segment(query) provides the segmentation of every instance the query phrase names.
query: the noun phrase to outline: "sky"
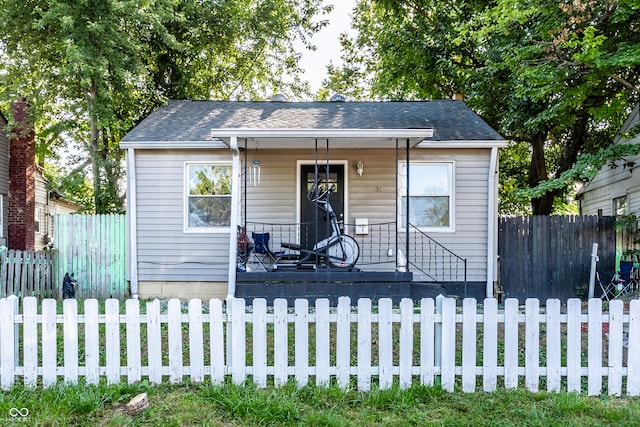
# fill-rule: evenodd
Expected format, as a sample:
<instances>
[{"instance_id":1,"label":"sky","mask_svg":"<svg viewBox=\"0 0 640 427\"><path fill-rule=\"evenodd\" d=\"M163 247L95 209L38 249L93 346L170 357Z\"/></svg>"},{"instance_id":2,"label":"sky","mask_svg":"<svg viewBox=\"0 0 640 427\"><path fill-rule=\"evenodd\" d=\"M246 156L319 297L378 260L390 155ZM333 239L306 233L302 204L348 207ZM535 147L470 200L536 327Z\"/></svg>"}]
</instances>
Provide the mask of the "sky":
<instances>
[{"instance_id":1,"label":"sky","mask_svg":"<svg viewBox=\"0 0 640 427\"><path fill-rule=\"evenodd\" d=\"M339 34L351 31L350 25L351 21L351 14L357 0L324 0L324 4L333 4L334 8L330 14L323 17L323 19L328 19L330 23L317 34L313 37L312 41L317 47L316 51L303 50L303 55L301 59L301 65L305 72L305 78L309 81L312 93L315 93L320 87L323 79L327 77L326 72L326 67L330 61L335 65L341 64L340 57L340 53Z\"/></svg>"}]
</instances>

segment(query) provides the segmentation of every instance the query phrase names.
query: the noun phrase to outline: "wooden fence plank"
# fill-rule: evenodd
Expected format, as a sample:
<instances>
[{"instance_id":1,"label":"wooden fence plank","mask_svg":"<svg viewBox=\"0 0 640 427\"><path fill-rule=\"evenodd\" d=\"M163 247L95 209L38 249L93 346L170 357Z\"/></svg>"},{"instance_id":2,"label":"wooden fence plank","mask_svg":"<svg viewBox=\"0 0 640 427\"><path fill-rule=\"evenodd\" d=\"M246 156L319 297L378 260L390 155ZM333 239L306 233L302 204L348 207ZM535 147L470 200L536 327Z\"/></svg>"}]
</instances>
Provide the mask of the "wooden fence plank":
<instances>
[{"instance_id":1,"label":"wooden fence plank","mask_svg":"<svg viewBox=\"0 0 640 427\"><path fill-rule=\"evenodd\" d=\"M347 388L349 384L350 370L350 345L351 347L350 336L351 323L350 316L350 298L346 297L340 297L338 301L337 312L336 339L336 377L338 386L342 388Z\"/></svg>"},{"instance_id":2,"label":"wooden fence plank","mask_svg":"<svg viewBox=\"0 0 640 427\"><path fill-rule=\"evenodd\" d=\"M476 383L476 373L477 339L477 326L476 322L477 306L476 300L472 298L467 298L463 300L462 348L462 388L464 392L471 392L475 391Z\"/></svg>"},{"instance_id":3,"label":"wooden fence plank","mask_svg":"<svg viewBox=\"0 0 640 427\"><path fill-rule=\"evenodd\" d=\"M539 317L540 309L538 300L534 298L526 299L525 311L526 309L525 318L525 383L528 390L532 392L537 392L539 387L539 346L540 342L539 333Z\"/></svg>"},{"instance_id":4,"label":"wooden fence plank","mask_svg":"<svg viewBox=\"0 0 640 427\"><path fill-rule=\"evenodd\" d=\"M125 304L126 322L126 343L127 365L127 378L128 384L133 384L138 382L142 379L141 350L140 311L139 299L128 299Z\"/></svg>"},{"instance_id":5,"label":"wooden fence plank","mask_svg":"<svg viewBox=\"0 0 640 427\"><path fill-rule=\"evenodd\" d=\"M599 299L592 299L588 301L588 350L587 354L588 366L588 395L592 396L596 396L600 394L602 390L602 352L603 348L602 331L602 301Z\"/></svg>"},{"instance_id":6,"label":"wooden fence plank","mask_svg":"<svg viewBox=\"0 0 640 427\"><path fill-rule=\"evenodd\" d=\"M85 322L84 326L85 330L85 356L86 382L93 385L98 384L99 380L100 352L100 338L99 315L99 305L97 299L86 299L84 303Z\"/></svg>"},{"instance_id":7,"label":"wooden fence plank","mask_svg":"<svg viewBox=\"0 0 640 427\"><path fill-rule=\"evenodd\" d=\"M412 383L413 354L414 344L413 301L408 298L402 298L400 305L401 318L400 322L399 361L399 382L400 388L406 389L410 387Z\"/></svg>"},{"instance_id":8,"label":"wooden fence plank","mask_svg":"<svg viewBox=\"0 0 640 427\"><path fill-rule=\"evenodd\" d=\"M514 389L518 387L519 367L518 357L519 353L519 338L518 299L510 298L505 301L504 310L504 371L505 369L504 379L505 389Z\"/></svg>"},{"instance_id":9,"label":"wooden fence plank","mask_svg":"<svg viewBox=\"0 0 640 427\"><path fill-rule=\"evenodd\" d=\"M627 379L627 394L630 396L640 396L640 299L634 299L630 301L629 318L628 346Z\"/></svg>"},{"instance_id":10,"label":"wooden fence plank","mask_svg":"<svg viewBox=\"0 0 640 427\"><path fill-rule=\"evenodd\" d=\"M489 298L484 300L483 351L483 390L486 392L491 392L495 390L497 385L498 340L498 301L494 298Z\"/></svg>"},{"instance_id":11,"label":"wooden fence plank","mask_svg":"<svg viewBox=\"0 0 640 427\"><path fill-rule=\"evenodd\" d=\"M420 379L421 383L430 386L434 385L435 371L435 354L434 350L435 346L435 322L434 313L435 303L433 299L429 298L423 298L420 303L421 308L420 313Z\"/></svg>"},{"instance_id":12,"label":"wooden fence plank","mask_svg":"<svg viewBox=\"0 0 640 427\"><path fill-rule=\"evenodd\" d=\"M105 339L106 361L106 376L108 384L115 384L119 383L120 379L121 351L120 340L119 301L115 299L109 299L105 301Z\"/></svg>"},{"instance_id":13,"label":"wooden fence plank","mask_svg":"<svg viewBox=\"0 0 640 427\"><path fill-rule=\"evenodd\" d=\"M315 306L316 310L316 384L319 386L328 386L330 379L330 351L331 347L330 342L330 307L329 300L325 298L321 298L316 300Z\"/></svg>"},{"instance_id":14,"label":"wooden fence plank","mask_svg":"<svg viewBox=\"0 0 640 427\"><path fill-rule=\"evenodd\" d=\"M56 301L52 299L47 299L42 302L42 370L42 381L45 388L54 384L57 380L57 339L56 310Z\"/></svg>"},{"instance_id":15,"label":"wooden fence plank","mask_svg":"<svg viewBox=\"0 0 640 427\"><path fill-rule=\"evenodd\" d=\"M371 347L372 334L371 329L372 325L371 316L371 300L368 298L360 298L358 302L357 347L357 357L358 363L357 368L357 389L363 391L369 391L371 388L371 361L372 351Z\"/></svg>"},{"instance_id":16,"label":"wooden fence plank","mask_svg":"<svg viewBox=\"0 0 640 427\"><path fill-rule=\"evenodd\" d=\"M441 358L441 383L444 390L451 392L454 390L455 379L456 339L456 333L455 300L448 298L443 300L442 307L442 335Z\"/></svg>"},{"instance_id":17,"label":"wooden fence plank","mask_svg":"<svg viewBox=\"0 0 640 427\"><path fill-rule=\"evenodd\" d=\"M0 299L0 330L2 331L0 335L0 348L2 348L2 353L0 356L0 387L4 390L8 390L13 387L15 380L15 368L16 364L15 357L14 316L13 301L8 298Z\"/></svg>"},{"instance_id":18,"label":"wooden fence plank","mask_svg":"<svg viewBox=\"0 0 640 427\"><path fill-rule=\"evenodd\" d=\"M609 315L608 348L608 368L607 389L609 396L620 396L622 392L623 364L623 316L624 304L622 300L613 300L609 302Z\"/></svg>"},{"instance_id":19,"label":"wooden fence plank","mask_svg":"<svg viewBox=\"0 0 640 427\"><path fill-rule=\"evenodd\" d=\"M253 381L257 387L262 388L267 387L267 301L263 298L253 299L253 320L252 324L253 328Z\"/></svg>"},{"instance_id":20,"label":"wooden fence plank","mask_svg":"<svg viewBox=\"0 0 640 427\"><path fill-rule=\"evenodd\" d=\"M168 334L169 373L169 380L173 383L178 383L182 381L183 377L183 358L182 349L183 343L181 309L181 303L179 299L170 299L167 304L168 318L167 330Z\"/></svg>"},{"instance_id":21,"label":"wooden fence plank","mask_svg":"<svg viewBox=\"0 0 640 427\"><path fill-rule=\"evenodd\" d=\"M38 327L38 301L36 297L30 297L23 298L23 315L24 321L23 328L24 340L23 338L24 354L24 384L28 387L33 387L37 384L38 378L38 340L39 336Z\"/></svg>"},{"instance_id":22,"label":"wooden fence plank","mask_svg":"<svg viewBox=\"0 0 640 427\"><path fill-rule=\"evenodd\" d=\"M189 345L190 371L190 380L197 383L204 381L204 352L202 302L200 299L194 299L189 301L188 309L189 323Z\"/></svg>"},{"instance_id":23,"label":"wooden fence plank","mask_svg":"<svg viewBox=\"0 0 640 427\"><path fill-rule=\"evenodd\" d=\"M274 302L274 386L279 387L285 385L288 379L287 371L288 367L288 334L287 311L287 301L284 299L279 299Z\"/></svg>"},{"instance_id":24,"label":"wooden fence plank","mask_svg":"<svg viewBox=\"0 0 640 427\"><path fill-rule=\"evenodd\" d=\"M76 299L65 299L63 303L64 326L63 328L64 344L63 348L64 354L64 380L68 383L76 383L78 378L78 305Z\"/></svg>"},{"instance_id":25,"label":"wooden fence plank","mask_svg":"<svg viewBox=\"0 0 640 427\"><path fill-rule=\"evenodd\" d=\"M308 383L309 371L308 373L309 357L308 347L309 339L309 325L308 321L309 313L309 309L308 300L304 299L295 299L295 344L294 348L295 362L295 377L297 385L301 387Z\"/></svg>"},{"instance_id":26,"label":"wooden fence plank","mask_svg":"<svg viewBox=\"0 0 640 427\"><path fill-rule=\"evenodd\" d=\"M561 326L560 299L551 299L547 300L545 334L546 332L546 355L547 391L552 392L559 392L561 385Z\"/></svg>"},{"instance_id":27,"label":"wooden fence plank","mask_svg":"<svg viewBox=\"0 0 640 427\"><path fill-rule=\"evenodd\" d=\"M211 381L214 385L220 384L224 381L224 377L226 373L225 368L225 343L222 300L212 298L209 302L210 340L211 379Z\"/></svg>"},{"instance_id":28,"label":"wooden fence plank","mask_svg":"<svg viewBox=\"0 0 640 427\"><path fill-rule=\"evenodd\" d=\"M378 334L379 352L379 385L380 389L387 389L391 387L393 383L393 340L392 317L393 312L392 301L390 298L381 298L378 303L379 312L378 317L378 322L379 330Z\"/></svg>"},{"instance_id":29,"label":"wooden fence plank","mask_svg":"<svg viewBox=\"0 0 640 427\"><path fill-rule=\"evenodd\" d=\"M567 391L572 392L579 392L581 385L581 302L577 299L570 299L567 303L567 355L566 359L567 367Z\"/></svg>"},{"instance_id":30,"label":"wooden fence plank","mask_svg":"<svg viewBox=\"0 0 640 427\"><path fill-rule=\"evenodd\" d=\"M229 361L233 383L237 385L244 383L246 376L246 346L245 342L246 338L245 311L245 300L239 298L228 301L228 315L230 315L230 322L231 326L230 331L232 336L229 354ZM278 345L274 341L274 346Z\"/></svg>"}]
</instances>

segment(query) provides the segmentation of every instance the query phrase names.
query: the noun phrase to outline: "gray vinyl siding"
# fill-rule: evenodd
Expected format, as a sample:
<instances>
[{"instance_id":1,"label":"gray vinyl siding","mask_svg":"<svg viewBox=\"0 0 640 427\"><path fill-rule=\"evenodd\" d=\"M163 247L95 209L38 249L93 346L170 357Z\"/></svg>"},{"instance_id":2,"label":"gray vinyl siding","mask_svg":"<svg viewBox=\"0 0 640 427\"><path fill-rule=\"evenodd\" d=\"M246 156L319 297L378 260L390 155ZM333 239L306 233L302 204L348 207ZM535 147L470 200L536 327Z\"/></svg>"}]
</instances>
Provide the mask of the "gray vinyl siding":
<instances>
[{"instance_id":1,"label":"gray vinyl siding","mask_svg":"<svg viewBox=\"0 0 640 427\"><path fill-rule=\"evenodd\" d=\"M211 151L136 150L136 194L138 254L138 273L140 281L226 281L228 276L229 240L229 232L190 233L184 231L183 221L184 197L184 168L187 161L231 161L230 151L217 152Z\"/></svg>"},{"instance_id":2,"label":"gray vinyl siding","mask_svg":"<svg viewBox=\"0 0 640 427\"><path fill-rule=\"evenodd\" d=\"M9 139L6 130L7 122L0 114L0 194L2 200L0 202L1 215L0 222L0 246L6 246L7 242L7 224L9 181Z\"/></svg>"},{"instance_id":3,"label":"gray vinyl siding","mask_svg":"<svg viewBox=\"0 0 640 427\"><path fill-rule=\"evenodd\" d=\"M228 276L229 233L187 233L183 231L184 167L185 161L231 161L230 151L164 150L136 150L138 271L140 281L226 281ZM455 232L428 232L431 237L461 257L468 259L468 281L486 281L487 251L487 181L490 149L464 149L450 150L416 149L411 151L411 161L455 162ZM331 149L330 156L332 162L346 161L345 172L347 223L354 223L356 218L367 218L370 224L396 221L396 153L394 149L351 150ZM246 186L246 204L250 235L252 222L261 223L292 224L297 221L297 206L296 201L298 160L314 161L314 150L257 150L249 148L246 159L250 166L253 160L260 160L261 184ZM354 165L360 159L364 164L364 176L357 176ZM396 264L391 262L383 268L394 269ZM273 242L272 249L279 249L279 242ZM326 161L323 152L318 162ZM242 196L244 205L245 187Z\"/></svg>"}]
</instances>

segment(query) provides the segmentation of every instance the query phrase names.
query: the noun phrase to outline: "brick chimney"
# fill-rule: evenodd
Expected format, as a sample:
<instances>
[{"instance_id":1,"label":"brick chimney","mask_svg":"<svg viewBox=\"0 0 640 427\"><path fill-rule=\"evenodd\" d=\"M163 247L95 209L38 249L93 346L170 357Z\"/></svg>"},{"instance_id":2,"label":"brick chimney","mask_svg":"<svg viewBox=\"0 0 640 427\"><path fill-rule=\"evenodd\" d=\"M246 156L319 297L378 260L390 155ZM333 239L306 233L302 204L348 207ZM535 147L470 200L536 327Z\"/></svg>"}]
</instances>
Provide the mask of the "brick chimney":
<instances>
[{"instance_id":1,"label":"brick chimney","mask_svg":"<svg viewBox=\"0 0 640 427\"><path fill-rule=\"evenodd\" d=\"M35 158L35 137L34 132L28 121L28 104L25 98L21 98L12 105L12 109L15 125L11 132L9 173L8 232L8 248L18 250L34 250L35 240L35 175L36 171Z\"/></svg>"}]
</instances>

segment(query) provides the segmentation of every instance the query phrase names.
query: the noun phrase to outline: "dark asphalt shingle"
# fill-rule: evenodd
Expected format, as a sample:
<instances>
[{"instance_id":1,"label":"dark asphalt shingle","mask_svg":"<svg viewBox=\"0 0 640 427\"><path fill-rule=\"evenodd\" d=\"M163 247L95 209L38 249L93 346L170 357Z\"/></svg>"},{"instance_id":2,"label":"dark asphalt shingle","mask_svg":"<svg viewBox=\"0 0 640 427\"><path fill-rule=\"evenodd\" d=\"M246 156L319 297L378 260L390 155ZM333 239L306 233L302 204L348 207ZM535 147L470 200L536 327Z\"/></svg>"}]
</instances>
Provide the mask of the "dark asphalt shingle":
<instances>
[{"instance_id":1,"label":"dark asphalt shingle","mask_svg":"<svg viewBox=\"0 0 640 427\"><path fill-rule=\"evenodd\" d=\"M263 129L417 129L434 128L433 141L453 141L504 140L501 136L461 101L440 100L435 101L387 102L279 102L201 101L172 101L152 113L123 138L123 142L150 141L206 141L210 139L212 129L232 129L236 128Z\"/></svg>"}]
</instances>

